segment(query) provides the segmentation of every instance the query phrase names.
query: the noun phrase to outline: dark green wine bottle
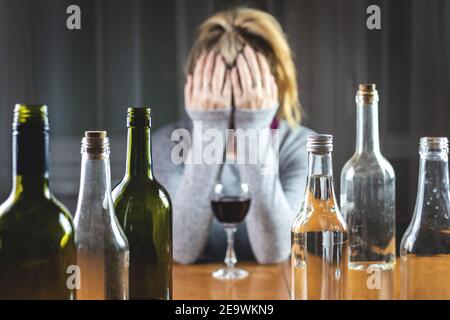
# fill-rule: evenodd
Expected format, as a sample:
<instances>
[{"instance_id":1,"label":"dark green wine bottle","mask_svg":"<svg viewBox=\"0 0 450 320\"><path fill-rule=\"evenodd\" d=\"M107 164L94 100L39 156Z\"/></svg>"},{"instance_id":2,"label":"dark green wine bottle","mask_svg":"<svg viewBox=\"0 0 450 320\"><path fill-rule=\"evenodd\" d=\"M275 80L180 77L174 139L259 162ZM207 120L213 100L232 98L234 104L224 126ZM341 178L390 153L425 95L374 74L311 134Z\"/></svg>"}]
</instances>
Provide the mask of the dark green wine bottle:
<instances>
[{"instance_id":1,"label":"dark green wine bottle","mask_svg":"<svg viewBox=\"0 0 450 320\"><path fill-rule=\"evenodd\" d=\"M129 281L129 299L172 299L172 213L170 199L167 192L155 179L152 171L150 130L151 124L150 108L128 108L127 124L128 130L127 162L125 176L112 192L114 205L117 217L128 239L130 252Z\"/></svg>"},{"instance_id":2,"label":"dark green wine bottle","mask_svg":"<svg viewBox=\"0 0 450 320\"><path fill-rule=\"evenodd\" d=\"M47 109L46 105L16 105L14 111L13 134L13 187L10 196L0 207L0 299L74 299L74 291L68 283L69 267L76 264L76 254L72 219L67 209L54 198L49 188L49 131Z\"/></svg>"}]
</instances>

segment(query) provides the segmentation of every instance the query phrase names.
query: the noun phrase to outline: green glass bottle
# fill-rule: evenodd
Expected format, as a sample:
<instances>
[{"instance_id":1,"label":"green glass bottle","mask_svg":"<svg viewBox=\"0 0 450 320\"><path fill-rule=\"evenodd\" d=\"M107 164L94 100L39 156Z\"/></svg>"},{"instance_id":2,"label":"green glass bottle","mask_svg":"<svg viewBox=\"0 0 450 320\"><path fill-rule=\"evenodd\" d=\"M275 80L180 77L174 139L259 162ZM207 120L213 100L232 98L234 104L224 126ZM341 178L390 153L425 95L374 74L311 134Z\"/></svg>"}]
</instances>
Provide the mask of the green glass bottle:
<instances>
[{"instance_id":1,"label":"green glass bottle","mask_svg":"<svg viewBox=\"0 0 450 320\"><path fill-rule=\"evenodd\" d=\"M75 293L69 282L70 266L76 265L76 254L72 219L67 209L55 199L49 188L49 131L47 109L46 105L16 105L14 111L13 134L13 187L10 196L0 207L0 299L73 299Z\"/></svg>"},{"instance_id":2,"label":"green glass bottle","mask_svg":"<svg viewBox=\"0 0 450 320\"><path fill-rule=\"evenodd\" d=\"M127 161L125 176L112 192L114 205L117 217L128 239L130 252L129 281L129 299L172 299L172 212L170 200L167 192L155 179L152 171L150 130L151 124L151 108L128 108L127 122L128 132Z\"/></svg>"}]
</instances>

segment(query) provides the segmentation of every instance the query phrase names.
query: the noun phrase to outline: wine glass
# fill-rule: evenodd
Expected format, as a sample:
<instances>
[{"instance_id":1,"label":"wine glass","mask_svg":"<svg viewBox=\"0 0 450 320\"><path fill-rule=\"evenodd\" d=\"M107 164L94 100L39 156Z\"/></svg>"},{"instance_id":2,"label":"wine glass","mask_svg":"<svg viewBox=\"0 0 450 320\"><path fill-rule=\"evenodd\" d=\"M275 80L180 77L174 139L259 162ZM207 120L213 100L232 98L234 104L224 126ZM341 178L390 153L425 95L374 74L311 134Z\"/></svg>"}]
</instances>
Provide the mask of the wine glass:
<instances>
[{"instance_id":1,"label":"wine glass","mask_svg":"<svg viewBox=\"0 0 450 320\"><path fill-rule=\"evenodd\" d=\"M234 248L234 235L238 226L245 218L250 206L250 197L249 186L245 183L241 183L237 169L234 175L229 172L225 172L231 167L228 165L222 165L216 182L213 188L211 199L211 203L212 209L217 220L223 224L227 235L227 248L224 262L226 266L212 273L214 278L222 280L228 280L241 279L248 276L248 272L244 270L235 267L237 260ZM223 180L227 180L226 183L222 183ZM229 177L234 176L234 179Z\"/></svg>"}]
</instances>

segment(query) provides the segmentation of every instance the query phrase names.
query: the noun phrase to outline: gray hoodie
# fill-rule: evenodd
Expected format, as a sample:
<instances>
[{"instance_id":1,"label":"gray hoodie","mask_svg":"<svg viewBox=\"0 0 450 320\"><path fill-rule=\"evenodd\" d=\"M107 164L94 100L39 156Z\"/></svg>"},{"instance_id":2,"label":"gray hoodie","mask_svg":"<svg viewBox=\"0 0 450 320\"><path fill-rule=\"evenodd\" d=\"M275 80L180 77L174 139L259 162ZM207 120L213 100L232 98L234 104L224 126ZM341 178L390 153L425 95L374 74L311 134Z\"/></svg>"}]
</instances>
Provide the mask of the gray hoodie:
<instances>
[{"instance_id":1,"label":"gray hoodie","mask_svg":"<svg viewBox=\"0 0 450 320\"><path fill-rule=\"evenodd\" d=\"M235 246L238 259L256 259L260 263L275 263L288 259L290 252L290 230L292 222L299 211L304 197L307 171L307 156L306 145L307 135L314 132L304 127L290 128L285 120L281 120L278 125L279 151L270 146L261 163L232 165L229 173L225 175L231 180L235 178L239 171L241 180L249 185L251 197L251 204L247 217L239 227L235 237ZM173 252L175 261L186 264L201 261L223 261L226 247L226 235L222 225L214 218L211 207L211 192L218 174L220 164L188 163L175 164L171 159L172 150L179 141L172 141L171 136L174 129L184 128L193 135L212 128L218 129L223 135L228 127L230 110L188 111L190 119L166 126L157 131L152 139L153 149L152 155L155 176L169 192L173 207ZM235 119L236 128L246 129L250 128L259 129L269 128L276 112L277 108L261 110L236 110ZM278 171L274 174L262 174L262 166L278 166ZM205 143L192 138L192 144L187 153L195 148L195 143ZM278 162L272 160L277 156Z\"/></svg>"}]
</instances>

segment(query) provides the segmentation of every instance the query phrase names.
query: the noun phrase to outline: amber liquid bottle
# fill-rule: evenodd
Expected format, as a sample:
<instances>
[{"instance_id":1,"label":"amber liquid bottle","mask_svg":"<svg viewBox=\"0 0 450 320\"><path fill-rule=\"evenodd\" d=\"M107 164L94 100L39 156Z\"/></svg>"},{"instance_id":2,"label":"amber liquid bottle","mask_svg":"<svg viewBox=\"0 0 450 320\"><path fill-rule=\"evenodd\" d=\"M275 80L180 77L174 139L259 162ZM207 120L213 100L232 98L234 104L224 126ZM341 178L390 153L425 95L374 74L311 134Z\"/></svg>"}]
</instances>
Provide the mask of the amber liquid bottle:
<instances>
[{"instance_id":1,"label":"amber liquid bottle","mask_svg":"<svg viewBox=\"0 0 450 320\"><path fill-rule=\"evenodd\" d=\"M292 250L291 254L292 282L292 300L340 300L345 298L347 287L347 255L348 245L346 224L340 213L336 202L333 182L331 152L332 148L332 135L309 135L308 140L308 147L309 156L308 165L309 169L304 203L301 211L295 220L292 227Z\"/></svg>"},{"instance_id":2,"label":"amber liquid bottle","mask_svg":"<svg viewBox=\"0 0 450 320\"><path fill-rule=\"evenodd\" d=\"M129 280L129 299L171 299L172 295L172 212L170 198L165 189L155 180L152 169L150 128L151 124L150 108L129 108L127 121L128 131L128 143L126 173L123 179L114 189L112 193L114 205L117 217L128 240L130 253Z\"/></svg>"}]
</instances>

